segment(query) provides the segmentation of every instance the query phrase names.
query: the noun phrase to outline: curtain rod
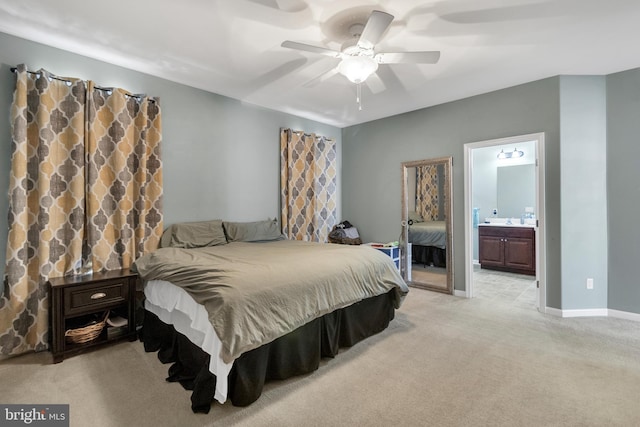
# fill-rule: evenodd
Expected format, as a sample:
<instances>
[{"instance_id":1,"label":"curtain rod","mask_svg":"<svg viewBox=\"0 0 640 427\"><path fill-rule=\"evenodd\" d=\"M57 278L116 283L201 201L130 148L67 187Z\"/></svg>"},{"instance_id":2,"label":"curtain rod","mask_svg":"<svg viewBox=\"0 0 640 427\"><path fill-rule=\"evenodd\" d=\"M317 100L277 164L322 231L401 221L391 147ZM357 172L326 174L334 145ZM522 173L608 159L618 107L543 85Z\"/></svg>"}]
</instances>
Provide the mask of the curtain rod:
<instances>
[{"instance_id":1,"label":"curtain rod","mask_svg":"<svg viewBox=\"0 0 640 427\"><path fill-rule=\"evenodd\" d=\"M69 80L65 79L59 77L52 74L50 74L51 78L68 83L73 83ZM41 73L39 72L31 71L27 70L27 73L38 76L40 76ZM17 68L15 67L13 67L9 70L13 73L15 73L17 72Z\"/></svg>"},{"instance_id":2,"label":"curtain rod","mask_svg":"<svg viewBox=\"0 0 640 427\"><path fill-rule=\"evenodd\" d=\"M71 86L72 82L71 80L65 79L57 76L53 74L49 73L51 78L57 80L64 82L69 86ZM94 86L94 89L106 92L110 95L114 88L109 88ZM126 94L124 96L136 98L139 102L142 97L146 97L146 94ZM38 76L37 79L42 74L39 72L31 71L27 70L27 73ZM17 73L17 67L11 67L10 70L13 73ZM154 99L149 98L149 101L156 102Z\"/></svg>"}]
</instances>

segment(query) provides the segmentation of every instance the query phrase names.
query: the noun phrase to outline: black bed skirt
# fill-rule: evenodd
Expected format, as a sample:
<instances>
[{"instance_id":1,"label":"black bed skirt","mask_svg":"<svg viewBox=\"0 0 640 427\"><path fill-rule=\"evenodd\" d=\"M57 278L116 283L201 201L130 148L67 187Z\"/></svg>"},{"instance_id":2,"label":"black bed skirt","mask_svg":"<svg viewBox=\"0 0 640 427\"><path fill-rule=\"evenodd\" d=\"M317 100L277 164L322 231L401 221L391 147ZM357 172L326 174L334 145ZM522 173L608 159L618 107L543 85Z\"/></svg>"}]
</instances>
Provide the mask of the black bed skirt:
<instances>
[{"instance_id":1,"label":"black bed skirt","mask_svg":"<svg viewBox=\"0 0 640 427\"><path fill-rule=\"evenodd\" d=\"M426 266L432 265L438 267L446 268L446 251L447 250L431 246L412 245L412 262L422 264Z\"/></svg>"},{"instance_id":2,"label":"black bed skirt","mask_svg":"<svg viewBox=\"0 0 640 427\"><path fill-rule=\"evenodd\" d=\"M243 354L235 361L228 378L228 398L234 406L247 406L259 398L266 381L283 379L311 372L318 368L321 358L333 358L341 347L349 347L364 339L385 329L394 316L394 290L385 294L371 298L325 315L306 324L288 334L258 348ZM193 391L191 398L193 412L208 413L214 398L216 378L209 370L209 355L175 330L172 325L167 325L151 312L145 311L141 339L147 352L157 351L159 360L165 363L172 363L167 381L180 382L185 389Z\"/></svg>"}]
</instances>

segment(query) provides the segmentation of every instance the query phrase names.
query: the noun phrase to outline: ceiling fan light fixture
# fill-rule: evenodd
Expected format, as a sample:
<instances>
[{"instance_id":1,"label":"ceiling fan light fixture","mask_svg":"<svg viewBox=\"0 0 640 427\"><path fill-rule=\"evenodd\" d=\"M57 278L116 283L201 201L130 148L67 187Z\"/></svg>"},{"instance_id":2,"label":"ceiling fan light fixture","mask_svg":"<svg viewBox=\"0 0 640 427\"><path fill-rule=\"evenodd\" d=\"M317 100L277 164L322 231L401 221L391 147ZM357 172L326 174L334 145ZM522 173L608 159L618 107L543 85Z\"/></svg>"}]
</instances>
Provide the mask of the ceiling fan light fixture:
<instances>
[{"instance_id":1,"label":"ceiling fan light fixture","mask_svg":"<svg viewBox=\"0 0 640 427\"><path fill-rule=\"evenodd\" d=\"M378 66L378 62L371 57L356 55L354 56L348 56L342 59L342 60L338 66L338 71L347 78L347 79L356 84L364 82L367 78L377 70Z\"/></svg>"}]
</instances>

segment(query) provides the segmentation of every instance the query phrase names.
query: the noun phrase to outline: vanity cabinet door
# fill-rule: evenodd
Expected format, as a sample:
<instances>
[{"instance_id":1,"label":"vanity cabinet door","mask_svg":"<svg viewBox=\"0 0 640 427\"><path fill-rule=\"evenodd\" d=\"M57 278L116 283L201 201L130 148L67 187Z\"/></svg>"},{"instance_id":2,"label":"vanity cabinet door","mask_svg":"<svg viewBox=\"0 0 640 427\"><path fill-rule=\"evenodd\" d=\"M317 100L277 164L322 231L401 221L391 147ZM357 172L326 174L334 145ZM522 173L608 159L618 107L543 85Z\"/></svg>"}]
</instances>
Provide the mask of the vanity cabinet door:
<instances>
[{"instance_id":1,"label":"vanity cabinet door","mask_svg":"<svg viewBox=\"0 0 640 427\"><path fill-rule=\"evenodd\" d=\"M479 240L479 262L484 267L498 266L499 267L504 266L505 261L504 257L503 238L495 236L486 236L480 235Z\"/></svg>"},{"instance_id":2,"label":"vanity cabinet door","mask_svg":"<svg viewBox=\"0 0 640 427\"><path fill-rule=\"evenodd\" d=\"M481 226L479 229L479 261L482 268L498 270L531 275L535 275L535 229L526 227L515 227Z\"/></svg>"},{"instance_id":3,"label":"vanity cabinet door","mask_svg":"<svg viewBox=\"0 0 640 427\"><path fill-rule=\"evenodd\" d=\"M535 275L535 259L534 240L531 238L505 237L504 246L505 261L504 262L505 267L516 270L520 270L533 271Z\"/></svg>"}]
</instances>

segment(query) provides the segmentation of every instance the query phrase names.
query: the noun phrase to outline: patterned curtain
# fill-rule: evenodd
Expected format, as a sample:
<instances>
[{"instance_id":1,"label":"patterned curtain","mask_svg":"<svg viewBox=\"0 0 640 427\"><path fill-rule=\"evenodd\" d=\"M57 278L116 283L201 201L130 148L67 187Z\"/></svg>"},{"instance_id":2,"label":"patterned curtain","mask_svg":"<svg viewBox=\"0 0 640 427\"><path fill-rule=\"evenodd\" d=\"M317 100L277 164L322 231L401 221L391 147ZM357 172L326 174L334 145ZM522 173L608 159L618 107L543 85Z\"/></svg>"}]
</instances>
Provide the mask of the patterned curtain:
<instances>
[{"instance_id":1,"label":"patterned curtain","mask_svg":"<svg viewBox=\"0 0 640 427\"><path fill-rule=\"evenodd\" d=\"M439 195L438 176L437 165L427 165L425 166L420 166L416 168L416 209L425 221L439 220Z\"/></svg>"},{"instance_id":2,"label":"patterned curtain","mask_svg":"<svg viewBox=\"0 0 640 427\"><path fill-rule=\"evenodd\" d=\"M122 89L96 90L93 86L93 82L89 82L87 147L88 167L87 213L87 239L93 271L111 270L129 267L139 256L157 248L162 231L162 175L160 151L161 131L161 119L159 103L156 99L132 95Z\"/></svg>"},{"instance_id":3,"label":"patterned curtain","mask_svg":"<svg viewBox=\"0 0 640 427\"><path fill-rule=\"evenodd\" d=\"M17 78L11 115L12 149L9 189L9 227L3 295L0 299L0 355L17 354L30 350L43 350L47 348L48 322L48 292L46 284L49 277L63 276L72 272L75 265L81 262L84 233L85 186L84 177L84 129L85 85L83 81L70 79L60 80L43 70L30 74L22 64L17 69Z\"/></svg>"},{"instance_id":4,"label":"patterned curtain","mask_svg":"<svg viewBox=\"0 0 640 427\"><path fill-rule=\"evenodd\" d=\"M36 73L28 72L23 64L17 67L17 81L11 113L12 137L12 151L9 193L9 230L3 293L0 298L0 355L10 355L32 350L43 350L48 347L49 309L47 282L48 278L74 274L82 266L93 266L93 271L126 267L142 253L157 246L162 229L162 180L160 154L161 127L160 110L157 100L149 99L138 100L121 90L113 90L113 102L107 91L94 87L94 83L70 78L58 78L43 70Z\"/></svg>"},{"instance_id":5,"label":"patterned curtain","mask_svg":"<svg viewBox=\"0 0 640 427\"><path fill-rule=\"evenodd\" d=\"M281 129L281 220L284 234L290 239L297 240L307 240L319 242L326 242L330 231L337 222L337 168L336 145L335 140L288 129Z\"/></svg>"}]
</instances>

